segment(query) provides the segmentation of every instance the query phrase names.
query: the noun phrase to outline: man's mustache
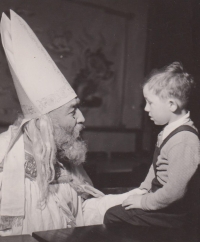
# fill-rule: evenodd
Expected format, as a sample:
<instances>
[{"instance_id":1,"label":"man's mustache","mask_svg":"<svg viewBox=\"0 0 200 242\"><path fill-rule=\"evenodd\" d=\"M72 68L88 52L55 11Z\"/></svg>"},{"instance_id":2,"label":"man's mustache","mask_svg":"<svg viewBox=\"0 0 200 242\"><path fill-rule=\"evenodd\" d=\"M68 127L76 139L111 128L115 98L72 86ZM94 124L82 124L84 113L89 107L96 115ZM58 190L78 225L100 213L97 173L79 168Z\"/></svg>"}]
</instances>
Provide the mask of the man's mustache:
<instances>
[{"instance_id":1,"label":"man's mustache","mask_svg":"<svg viewBox=\"0 0 200 242\"><path fill-rule=\"evenodd\" d=\"M73 140L73 139L76 140L82 140L81 136L80 135L81 131L86 127L82 124L78 124L74 129L71 135L67 134L66 135L66 139L64 138L62 143L61 146L62 147L64 147L69 144L69 142ZM70 136L72 139L69 139Z\"/></svg>"},{"instance_id":2,"label":"man's mustache","mask_svg":"<svg viewBox=\"0 0 200 242\"><path fill-rule=\"evenodd\" d=\"M83 124L78 124L77 127L78 131L81 131L86 128L85 127Z\"/></svg>"},{"instance_id":3,"label":"man's mustache","mask_svg":"<svg viewBox=\"0 0 200 242\"><path fill-rule=\"evenodd\" d=\"M75 128L73 134L74 132L75 137L78 138L79 137L81 132L82 132L85 127L83 124L78 124Z\"/></svg>"}]
</instances>

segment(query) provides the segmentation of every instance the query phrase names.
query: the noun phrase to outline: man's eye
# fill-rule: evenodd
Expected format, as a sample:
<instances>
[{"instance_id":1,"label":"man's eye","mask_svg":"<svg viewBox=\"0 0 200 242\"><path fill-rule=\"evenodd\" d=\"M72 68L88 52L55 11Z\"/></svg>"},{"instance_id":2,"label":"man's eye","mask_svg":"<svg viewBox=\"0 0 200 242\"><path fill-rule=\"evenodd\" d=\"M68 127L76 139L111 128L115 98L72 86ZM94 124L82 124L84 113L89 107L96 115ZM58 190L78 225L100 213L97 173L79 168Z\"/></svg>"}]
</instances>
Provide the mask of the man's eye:
<instances>
[{"instance_id":1,"label":"man's eye","mask_svg":"<svg viewBox=\"0 0 200 242\"><path fill-rule=\"evenodd\" d=\"M76 114L76 110L75 110L70 113L74 116Z\"/></svg>"}]
</instances>

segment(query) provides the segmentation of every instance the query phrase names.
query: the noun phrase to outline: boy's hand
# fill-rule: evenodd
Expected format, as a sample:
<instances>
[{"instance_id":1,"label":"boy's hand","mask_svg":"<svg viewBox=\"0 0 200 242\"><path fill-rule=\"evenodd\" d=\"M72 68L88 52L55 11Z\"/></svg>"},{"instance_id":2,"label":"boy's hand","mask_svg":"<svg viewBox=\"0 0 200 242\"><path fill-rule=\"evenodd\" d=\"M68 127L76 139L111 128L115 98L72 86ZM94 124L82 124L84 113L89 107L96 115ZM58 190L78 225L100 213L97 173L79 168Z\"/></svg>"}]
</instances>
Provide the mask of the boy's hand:
<instances>
[{"instance_id":1,"label":"boy's hand","mask_svg":"<svg viewBox=\"0 0 200 242\"><path fill-rule=\"evenodd\" d=\"M136 189L131 190L128 192L130 196L133 195L142 195L146 193L148 193L148 191L144 189L134 188Z\"/></svg>"},{"instance_id":2,"label":"boy's hand","mask_svg":"<svg viewBox=\"0 0 200 242\"><path fill-rule=\"evenodd\" d=\"M124 209L127 210L135 208L142 208L141 205L141 203L142 195L133 195L129 196L126 200L123 201L122 206L126 208Z\"/></svg>"}]
</instances>

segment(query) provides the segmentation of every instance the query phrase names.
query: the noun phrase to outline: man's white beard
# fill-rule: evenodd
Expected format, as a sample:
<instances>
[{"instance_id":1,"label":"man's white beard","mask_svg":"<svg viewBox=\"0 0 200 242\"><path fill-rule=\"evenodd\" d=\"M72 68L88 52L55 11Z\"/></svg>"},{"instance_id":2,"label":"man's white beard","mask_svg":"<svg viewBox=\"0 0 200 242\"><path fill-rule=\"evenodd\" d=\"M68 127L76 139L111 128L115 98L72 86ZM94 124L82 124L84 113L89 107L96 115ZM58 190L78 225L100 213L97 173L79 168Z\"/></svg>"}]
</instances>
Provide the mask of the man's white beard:
<instances>
[{"instance_id":1,"label":"man's white beard","mask_svg":"<svg viewBox=\"0 0 200 242\"><path fill-rule=\"evenodd\" d=\"M54 129L54 136L55 142L57 149L57 157L60 162L65 163L68 161L74 165L78 165L84 162L85 162L86 155L87 149L86 143L81 139L79 134L80 132L79 126L75 127L72 134L69 134L66 129L61 128L58 124L53 123ZM80 124L80 126L82 130L82 126Z\"/></svg>"}]
</instances>

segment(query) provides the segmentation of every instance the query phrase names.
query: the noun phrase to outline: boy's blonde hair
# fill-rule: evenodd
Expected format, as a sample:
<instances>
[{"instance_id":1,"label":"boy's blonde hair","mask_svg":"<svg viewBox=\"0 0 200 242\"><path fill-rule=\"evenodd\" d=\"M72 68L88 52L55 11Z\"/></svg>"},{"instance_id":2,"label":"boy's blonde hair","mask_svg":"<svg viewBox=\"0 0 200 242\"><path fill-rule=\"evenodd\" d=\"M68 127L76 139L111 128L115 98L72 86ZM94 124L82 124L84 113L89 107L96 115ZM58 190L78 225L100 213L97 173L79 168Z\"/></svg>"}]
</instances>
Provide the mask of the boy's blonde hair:
<instances>
[{"instance_id":1,"label":"boy's blonde hair","mask_svg":"<svg viewBox=\"0 0 200 242\"><path fill-rule=\"evenodd\" d=\"M152 91L155 95L159 96L161 99L174 98L178 99L181 103L181 106L184 107L188 104L189 99L191 92L191 91L195 85L194 81L192 76L183 70L183 67L181 63L177 62L173 62L173 63L159 70L154 71L144 84L144 86L148 85L148 89Z\"/></svg>"}]
</instances>

